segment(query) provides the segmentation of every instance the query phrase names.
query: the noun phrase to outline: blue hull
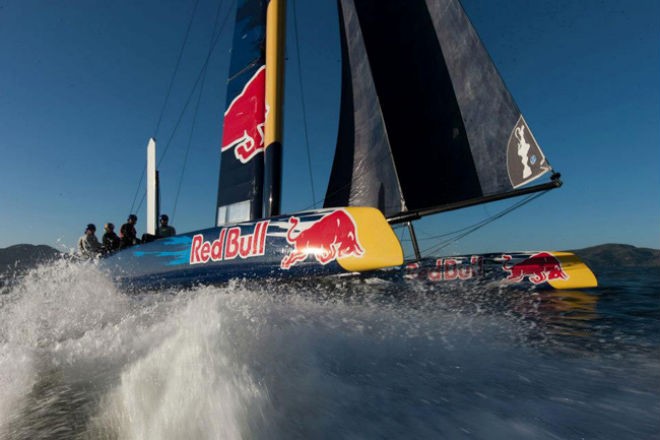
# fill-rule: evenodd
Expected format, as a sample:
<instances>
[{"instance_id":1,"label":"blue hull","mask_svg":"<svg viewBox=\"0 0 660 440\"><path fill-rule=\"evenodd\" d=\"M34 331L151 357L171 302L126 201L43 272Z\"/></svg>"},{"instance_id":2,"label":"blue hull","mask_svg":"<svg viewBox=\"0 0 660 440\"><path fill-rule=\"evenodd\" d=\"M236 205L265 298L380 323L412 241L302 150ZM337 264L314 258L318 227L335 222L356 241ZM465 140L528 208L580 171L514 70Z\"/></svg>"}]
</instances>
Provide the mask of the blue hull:
<instances>
[{"instance_id":1,"label":"blue hull","mask_svg":"<svg viewBox=\"0 0 660 440\"><path fill-rule=\"evenodd\" d=\"M130 289L154 289L173 286L186 287L202 284L217 284L233 279L294 279L362 272L366 275L397 281L417 280L431 282L445 282L475 280L496 280L511 284L530 284L561 289L589 288L597 286L597 280L589 268L570 252L527 252L488 254L424 259L404 266L399 242L380 212L372 208L351 207L313 211L191 232L128 248L104 258L99 264L120 286Z\"/></svg>"},{"instance_id":2,"label":"blue hull","mask_svg":"<svg viewBox=\"0 0 660 440\"><path fill-rule=\"evenodd\" d=\"M231 227L216 227L161 239L122 250L103 259L99 264L102 269L109 272L114 280L124 288L151 289L173 286L187 287L199 284L213 284L225 282L234 278L262 278L267 277L290 278L335 274L345 272L335 260L321 265L313 258L309 258L285 270L281 268L282 258L291 251L292 247L286 240L286 223L268 221L244 224ZM202 247L208 248L207 252L202 253ZM321 217L317 214L310 217ZM264 243L263 249L258 247Z\"/></svg>"},{"instance_id":3,"label":"blue hull","mask_svg":"<svg viewBox=\"0 0 660 440\"><path fill-rule=\"evenodd\" d=\"M380 212L372 208L351 207L319 210L200 230L163 239L125 249L103 259L100 264L123 287L140 289L173 286L187 287L192 285L221 283L234 278L279 278L283 279L322 276L374 269L401 264L403 260L399 242Z\"/></svg>"}]
</instances>

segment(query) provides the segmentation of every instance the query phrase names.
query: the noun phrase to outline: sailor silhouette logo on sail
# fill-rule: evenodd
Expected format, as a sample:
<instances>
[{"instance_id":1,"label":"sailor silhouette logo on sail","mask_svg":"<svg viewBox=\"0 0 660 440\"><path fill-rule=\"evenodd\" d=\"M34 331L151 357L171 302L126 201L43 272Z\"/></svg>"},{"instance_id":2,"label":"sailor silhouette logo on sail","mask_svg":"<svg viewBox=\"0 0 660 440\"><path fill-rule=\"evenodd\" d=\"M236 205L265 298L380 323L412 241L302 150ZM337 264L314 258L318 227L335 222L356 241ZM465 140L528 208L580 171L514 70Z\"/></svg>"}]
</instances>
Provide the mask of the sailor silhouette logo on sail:
<instances>
[{"instance_id":1,"label":"sailor silhouette logo on sail","mask_svg":"<svg viewBox=\"0 0 660 440\"><path fill-rule=\"evenodd\" d=\"M324 216L305 229L299 232L294 232L300 222L299 218L293 216L289 218L290 226L286 236L287 242L293 245L293 250L281 260L281 269L287 269L299 262L305 261L310 254L314 256L317 261L323 265L327 264L337 259L351 256L360 257L365 253L358 239L356 224L349 213L342 209L338 209Z\"/></svg>"},{"instance_id":2,"label":"sailor silhouette logo on sail","mask_svg":"<svg viewBox=\"0 0 660 440\"><path fill-rule=\"evenodd\" d=\"M235 157L243 163L247 163L264 149L264 129L268 108L265 102L265 66L262 66L247 82L242 90L230 104L224 115L224 120L221 151L234 148Z\"/></svg>"},{"instance_id":3,"label":"sailor silhouette logo on sail","mask_svg":"<svg viewBox=\"0 0 660 440\"><path fill-rule=\"evenodd\" d=\"M550 168L543 153L537 143L522 116L520 116L517 123L513 129L508 143L507 152L507 168L510 181L513 187L517 188L534 180L549 171Z\"/></svg>"}]
</instances>

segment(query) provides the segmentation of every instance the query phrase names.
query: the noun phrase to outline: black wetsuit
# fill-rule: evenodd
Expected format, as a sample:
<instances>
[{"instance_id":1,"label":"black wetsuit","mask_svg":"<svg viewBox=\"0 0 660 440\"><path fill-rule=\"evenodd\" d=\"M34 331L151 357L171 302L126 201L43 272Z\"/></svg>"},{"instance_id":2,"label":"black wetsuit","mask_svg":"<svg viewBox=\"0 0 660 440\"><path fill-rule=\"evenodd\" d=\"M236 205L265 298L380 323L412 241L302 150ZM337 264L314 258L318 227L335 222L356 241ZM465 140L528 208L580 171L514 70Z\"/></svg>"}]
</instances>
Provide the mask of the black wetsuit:
<instances>
[{"instance_id":1,"label":"black wetsuit","mask_svg":"<svg viewBox=\"0 0 660 440\"><path fill-rule=\"evenodd\" d=\"M137 238L137 233L135 228L131 223L126 223L121 226L120 233L120 248L124 248L132 246L139 243L139 241Z\"/></svg>"},{"instance_id":2,"label":"black wetsuit","mask_svg":"<svg viewBox=\"0 0 660 440\"><path fill-rule=\"evenodd\" d=\"M110 253L115 251L120 248L120 239L114 231L104 233L102 238L102 242L104 253Z\"/></svg>"}]
</instances>

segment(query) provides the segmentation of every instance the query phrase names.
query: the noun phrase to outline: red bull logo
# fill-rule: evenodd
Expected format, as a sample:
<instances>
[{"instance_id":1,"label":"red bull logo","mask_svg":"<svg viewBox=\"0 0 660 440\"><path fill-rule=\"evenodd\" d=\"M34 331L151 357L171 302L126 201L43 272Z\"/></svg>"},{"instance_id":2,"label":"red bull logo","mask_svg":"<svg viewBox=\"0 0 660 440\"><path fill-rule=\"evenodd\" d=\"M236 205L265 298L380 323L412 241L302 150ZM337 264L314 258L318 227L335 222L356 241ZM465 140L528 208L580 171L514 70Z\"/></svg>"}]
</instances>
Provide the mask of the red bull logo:
<instances>
[{"instance_id":1,"label":"red bull logo","mask_svg":"<svg viewBox=\"0 0 660 440\"><path fill-rule=\"evenodd\" d=\"M293 250L281 260L281 269L288 269L299 262L306 260L309 255L313 255L320 264L325 265L336 259L351 256L360 257L365 253L358 238L356 225L352 217L346 211L339 209L324 216L302 231L295 232L301 220L294 216L289 218L290 226L286 236L287 242L293 246Z\"/></svg>"},{"instance_id":2,"label":"red bull logo","mask_svg":"<svg viewBox=\"0 0 660 440\"><path fill-rule=\"evenodd\" d=\"M205 241L203 234L194 234L191 246L189 264L207 263L209 261L217 261L232 260L238 257L244 259L256 256L264 255L266 238L269 221L267 220L256 223L252 234L241 235L241 227L222 228L217 239L213 241Z\"/></svg>"},{"instance_id":3,"label":"red bull logo","mask_svg":"<svg viewBox=\"0 0 660 440\"><path fill-rule=\"evenodd\" d=\"M565 271L562 268L560 261L554 256L547 252L540 252L518 263L509 265L508 263L513 258L509 255L501 255L505 262L502 267L507 272L509 272L507 279L512 281L521 282L526 276L533 284L539 284L547 281L559 279L565 280L569 278Z\"/></svg>"},{"instance_id":4,"label":"red bull logo","mask_svg":"<svg viewBox=\"0 0 660 440\"><path fill-rule=\"evenodd\" d=\"M410 263L405 267L408 273L403 276L407 279L427 279L434 282L443 281L468 280L483 275L484 271L483 266L483 258L480 256L471 256L469 259L464 257L458 257L440 258L435 261L434 267L424 268L418 263Z\"/></svg>"},{"instance_id":5,"label":"red bull logo","mask_svg":"<svg viewBox=\"0 0 660 440\"><path fill-rule=\"evenodd\" d=\"M461 258L441 258L436 260L436 266L434 270L429 271L427 276L430 281L443 281L466 280L471 279L482 274L483 272L483 259L478 256L472 256L468 263L467 259Z\"/></svg>"},{"instance_id":6,"label":"red bull logo","mask_svg":"<svg viewBox=\"0 0 660 440\"><path fill-rule=\"evenodd\" d=\"M255 156L264 150L264 131L265 123L268 112L268 107L265 102L265 66L262 66L248 81L241 92L231 102L224 115L224 120L221 151L225 151L234 147L235 157L243 163L247 163Z\"/></svg>"}]
</instances>

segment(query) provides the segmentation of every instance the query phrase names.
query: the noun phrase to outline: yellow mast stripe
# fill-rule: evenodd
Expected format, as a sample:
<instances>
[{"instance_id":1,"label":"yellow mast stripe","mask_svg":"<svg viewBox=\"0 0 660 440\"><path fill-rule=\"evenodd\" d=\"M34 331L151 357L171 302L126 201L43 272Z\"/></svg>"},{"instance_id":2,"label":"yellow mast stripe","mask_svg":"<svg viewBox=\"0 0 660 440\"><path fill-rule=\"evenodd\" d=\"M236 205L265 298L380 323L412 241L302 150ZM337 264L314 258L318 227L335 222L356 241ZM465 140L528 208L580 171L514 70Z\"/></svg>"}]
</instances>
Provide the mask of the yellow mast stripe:
<instances>
[{"instance_id":1,"label":"yellow mast stripe","mask_svg":"<svg viewBox=\"0 0 660 440\"><path fill-rule=\"evenodd\" d=\"M274 142L281 142L282 138L283 90L284 72L285 32L285 0L270 0L267 9L266 34L266 104L269 109L266 120L265 131L265 148Z\"/></svg>"}]
</instances>

